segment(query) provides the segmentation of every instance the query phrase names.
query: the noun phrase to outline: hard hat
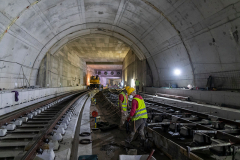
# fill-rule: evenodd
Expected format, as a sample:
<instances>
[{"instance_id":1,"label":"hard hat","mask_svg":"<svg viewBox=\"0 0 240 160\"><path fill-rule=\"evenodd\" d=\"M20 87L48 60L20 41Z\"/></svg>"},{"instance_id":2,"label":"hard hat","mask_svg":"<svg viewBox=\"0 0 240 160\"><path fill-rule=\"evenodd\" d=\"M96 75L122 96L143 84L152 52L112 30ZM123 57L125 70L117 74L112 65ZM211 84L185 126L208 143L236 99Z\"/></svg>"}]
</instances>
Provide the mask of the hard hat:
<instances>
[{"instance_id":1,"label":"hard hat","mask_svg":"<svg viewBox=\"0 0 240 160\"><path fill-rule=\"evenodd\" d=\"M125 88L127 91L130 87L131 86L126 86Z\"/></svg>"},{"instance_id":2,"label":"hard hat","mask_svg":"<svg viewBox=\"0 0 240 160\"><path fill-rule=\"evenodd\" d=\"M128 95L130 95L134 90L135 92L135 89L131 87L127 90Z\"/></svg>"}]
</instances>

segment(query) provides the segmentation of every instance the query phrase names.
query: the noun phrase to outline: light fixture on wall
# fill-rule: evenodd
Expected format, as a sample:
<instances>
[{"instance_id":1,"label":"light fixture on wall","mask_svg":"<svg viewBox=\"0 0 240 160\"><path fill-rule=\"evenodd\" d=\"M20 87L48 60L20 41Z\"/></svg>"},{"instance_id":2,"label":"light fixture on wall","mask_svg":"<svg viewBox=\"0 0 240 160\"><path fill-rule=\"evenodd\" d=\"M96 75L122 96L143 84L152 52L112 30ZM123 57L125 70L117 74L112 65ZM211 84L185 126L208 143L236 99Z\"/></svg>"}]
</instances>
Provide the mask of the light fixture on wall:
<instances>
[{"instance_id":1,"label":"light fixture on wall","mask_svg":"<svg viewBox=\"0 0 240 160\"><path fill-rule=\"evenodd\" d=\"M174 71L174 75L178 76L181 75L181 70L179 69L175 69Z\"/></svg>"}]
</instances>

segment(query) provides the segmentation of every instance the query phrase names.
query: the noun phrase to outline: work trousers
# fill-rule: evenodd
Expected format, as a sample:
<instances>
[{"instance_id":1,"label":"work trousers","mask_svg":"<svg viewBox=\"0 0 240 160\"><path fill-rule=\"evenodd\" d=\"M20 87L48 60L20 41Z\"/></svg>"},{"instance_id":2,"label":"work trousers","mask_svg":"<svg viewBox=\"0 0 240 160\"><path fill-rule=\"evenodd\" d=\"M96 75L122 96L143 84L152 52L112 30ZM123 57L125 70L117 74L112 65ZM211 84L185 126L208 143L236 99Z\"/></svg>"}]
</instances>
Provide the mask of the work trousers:
<instances>
[{"instance_id":1,"label":"work trousers","mask_svg":"<svg viewBox=\"0 0 240 160\"><path fill-rule=\"evenodd\" d=\"M125 125L124 125L128 115L128 112L127 111L123 111L123 113L121 113L121 115L119 127L122 128L120 127L125 128Z\"/></svg>"},{"instance_id":2,"label":"work trousers","mask_svg":"<svg viewBox=\"0 0 240 160\"><path fill-rule=\"evenodd\" d=\"M136 93L139 94L139 86L136 86Z\"/></svg>"},{"instance_id":3,"label":"work trousers","mask_svg":"<svg viewBox=\"0 0 240 160\"><path fill-rule=\"evenodd\" d=\"M136 120L134 125L134 121L131 122L131 132L129 136L127 137L126 142L130 143L133 139L136 131L138 131L139 135L140 133L141 139L141 140L145 140L144 129L146 122L147 119L145 118L141 118L143 119Z\"/></svg>"}]
</instances>

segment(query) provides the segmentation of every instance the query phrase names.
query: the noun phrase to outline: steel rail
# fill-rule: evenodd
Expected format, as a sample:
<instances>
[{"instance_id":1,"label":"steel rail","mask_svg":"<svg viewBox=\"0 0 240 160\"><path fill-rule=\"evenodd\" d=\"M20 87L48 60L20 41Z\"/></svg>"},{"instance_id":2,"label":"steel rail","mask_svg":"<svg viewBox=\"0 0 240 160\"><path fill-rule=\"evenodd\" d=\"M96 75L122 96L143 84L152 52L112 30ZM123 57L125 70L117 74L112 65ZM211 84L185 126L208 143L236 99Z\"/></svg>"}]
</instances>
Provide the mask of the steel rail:
<instances>
[{"instance_id":1,"label":"steel rail","mask_svg":"<svg viewBox=\"0 0 240 160\"><path fill-rule=\"evenodd\" d=\"M227 119L215 116L208 114L202 113L188 109L187 109L183 107L179 107L172 105L163 103L150 100L144 100L147 102L154 103L152 104L157 104L157 105L177 110L185 112L189 114L189 113L195 115L196 115L201 118L206 119L208 119L214 117L220 122L231 125L235 125L239 127L240 127L240 122L238 122ZM174 113L168 113L161 111L158 110L154 108L150 108L156 110L156 112L161 112L168 115L174 116ZM185 120L183 119L179 117L179 119ZM148 96L152 96L154 95L150 95ZM188 120L187 122L189 122Z\"/></svg>"},{"instance_id":2,"label":"steel rail","mask_svg":"<svg viewBox=\"0 0 240 160\"><path fill-rule=\"evenodd\" d=\"M205 130L212 130L217 131L216 137L217 136L218 138L218 136L226 140L229 140L236 143L236 144L240 144L240 138L234 136L224 132L211 128L205 126L191 121L187 120L183 118L178 117L178 120L180 120L185 123L191 123L196 124L196 128L198 129ZM191 111L191 110L178 107L170 105L168 105L157 102L146 100L146 101L163 106L168 107L169 107L176 110L180 110L184 112L193 113L191 114L196 115L200 117L201 118L207 119L212 116L207 114L197 112L195 111ZM236 126L240 127L240 123L238 122L233 121L218 117L215 117L220 121L223 123L233 125L238 125ZM150 108L154 110L156 109L152 108ZM170 114L172 113L168 113L166 114ZM157 111L159 112L160 111L156 110Z\"/></svg>"},{"instance_id":3,"label":"steel rail","mask_svg":"<svg viewBox=\"0 0 240 160\"><path fill-rule=\"evenodd\" d=\"M183 107L179 107L172 105L164 103L154 101L148 100L144 100L147 102L149 102L154 103L159 105L176 109L182 111L190 113L197 115L201 118L207 119L213 117L219 118L218 119L218 120L223 122L227 124L234 125L238 125L236 126L240 127L240 123L238 122L237 122L227 119L221 117L215 116L208 114L202 113L187 109ZM149 95L145 94L145 95L150 96L155 96L153 95Z\"/></svg>"},{"instance_id":4,"label":"steel rail","mask_svg":"<svg viewBox=\"0 0 240 160\"><path fill-rule=\"evenodd\" d=\"M57 123L69 108L80 98L88 93L89 93L89 91L85 91L85 92L81 94L69 103L61 112L48 128L44 131L43 132L32 146L27 152L21 159L24 160L29 160L34 159L35 155L37 154L36 150L44 143L43 141L52 130L53 130L54 126L56 126Z\"/></svg>"},{"instance_id":5,"label":"steel rail","mask_svg":"<svg viewBox=\"0 0 240 160\"><path fill-rule=\"evenodd\" d=\"M191 151L204 149L216 147L227 146L232 146L239 145L240 143L240 138L230 134L232 132L225 130L217 130L213 128L211 128L205 125L205 126L201 124L198 124L198 122L193 122L189 120L179 117L178 116L176 120L176 116L174 116L175 120L175 122L173 122L171 123L176 123L177 120L178 121L185 123L189 124L190 123L194 124L196 128L196 130L203 130L207 133L208 131L215 134L215 139L220 139L226 141L225 143L218 144L212 145L208 145L197 147L191 147L187 146L187 149L186 147L188 157L190 158L192 154ZM213 116L202 113L197 112L189 110L189 109L180 108L175 106L163 104L161 103L148 100L147 101L152 103L155 104L161 105L164 107L169 107L176 110L180 110L184 112L189 112L200 117L200 118L204 118L207 119L213 117ZM240 123L226 119L219 117L214 116L218 121L216 122L219 122L232 125L240 126ZM150 109L157 111L155 112L162 112L157 109L153 108ZM171 115L171 113L167 113L167 115ZM159 123L154 123L157 124Z\"/></svg>"},{"instance_id":6,"label":"steel rail","mask_svg":"<svg viewBox=\"0 0 240 160\"><path fill-rule=\"evenodd\" d=\"M8 123L10 122L14 119L16 119L23 115L43 106L53 102L64 97L74 94L80 93L85 91L87 90L83 90L81 91L77 91L64 94L57 97L52 98L41 102L39 102L35 104L28 106L10 113L5 115L0 116L0 126L5 125L3 124Z\"/></svg>"},{"instance_id":7,"label":"steel rail","mask_svg":"<svg viewBox=\"0 0 240 160\"><path fill-rule=\"evenodd\" d=\"M240 127L240 123L227 119L215 116L208 114L202 113L195 111L182 107L178 107L171 104L168 104L157 101L159 102L157 102L153 100L145 99L145 102L148 102L153 104L154 105L161 106L164 108L160 108L150 107L146 106L146 107L155 111L155 112L159 112L168 116L170 116L174 117L174 121L170 122L164 122L152 124L155 125L162 124L181 123L182 123L183 126L185 122L187 125L192 124L196 127L195 128L194 130L203 130L206 132L214 132L215 134L215 138L218 139L224 140L227 142L222 145L236 145L240 144L240 138L239 138L234 135L229 134L231 133L229 130L229 132L225 130L219 130L212 128L207 125L199 124L199 122L195 122L187 119L175 116L174 113L166 113L166 111L161 110L165 108L173 109L179 111L185 112L186 113L190 113L199 117L200 118L205 119L209 119L214 118L214 122L218 122L230 125L235 125L239 127ZM211 146L204 146L208 148L214 145L209 145ZM151 122L150 124L147 125L151 125ZM151 129L150 127L147 128ZM153 95L148 95L151 96Z\"/></svg>"},{"instance_id":8,"label":"steel rail","mask_svg":"<svg viewBox=\"0 0 240 160\"><path fill-rule=\"evenodd\" d=\"M182 122L186 123L190 123L194 124L195 127L196 125L197 130L211 130L216 131L216 138L222 139L227 141L231 140L230 141L235 143L236 144L240 144L240 138L234 136L225 132L217 130L213 128L210 128L210 127L199 124L185 119L179 117L178 120L180 120ZM223 119L222 121L224 122Z\"/></svg>"}]
</instances>

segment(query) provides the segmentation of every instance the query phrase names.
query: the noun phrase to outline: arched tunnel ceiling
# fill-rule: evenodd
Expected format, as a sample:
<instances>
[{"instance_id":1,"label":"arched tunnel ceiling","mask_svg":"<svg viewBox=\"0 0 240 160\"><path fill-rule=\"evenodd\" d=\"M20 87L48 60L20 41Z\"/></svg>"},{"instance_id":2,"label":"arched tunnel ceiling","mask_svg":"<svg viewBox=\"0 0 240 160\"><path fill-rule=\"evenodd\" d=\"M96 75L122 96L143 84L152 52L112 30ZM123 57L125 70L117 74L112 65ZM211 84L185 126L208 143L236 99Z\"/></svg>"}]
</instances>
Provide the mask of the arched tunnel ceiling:
<instances>
[{"instance_id":1,"label":"arched tunnel ceiling","mask_svg":"<svg viewBox=\"0 0 240 160\"><path fill-rule=\"evenodd\" d=\"M67 43L69 39L83 35L99 33L112 36L122 40L133 49L140 59L147 59L153 74L154 86L164 85L176 81L181 85L185 85L191 83L202 84L201 79L207 74L240 70L240 60L238 35L240 22L239 18L240 4L239 0L199 0L195 1L189 0L88 0L41 0L37 4L35 0L0 0L0 58L1 76L14 78L21 71L21 64L31 84L35 84L37 72L42 59L52 46L59 44L59 47ZM172 75L173 68L180 68L184 74L177 78ZM14 83L14 81L9 82L1 79L0 83Z\"/></svg>"},{"instance_id":2,"label":"arched tunnel ceiling","mask_svg":"<svg viewBox=\"0 0 240 160\"><path fill-rule=\"evenodd\" d=\"M75 52L78 56L87 62L122 62L124 58L130 49L130 46L125 43L117 38L106 35L92 34L88 34L90 35L81 36L81 37L70 42L65 45L71 52Z\"/></svg>"}]
</instances>

